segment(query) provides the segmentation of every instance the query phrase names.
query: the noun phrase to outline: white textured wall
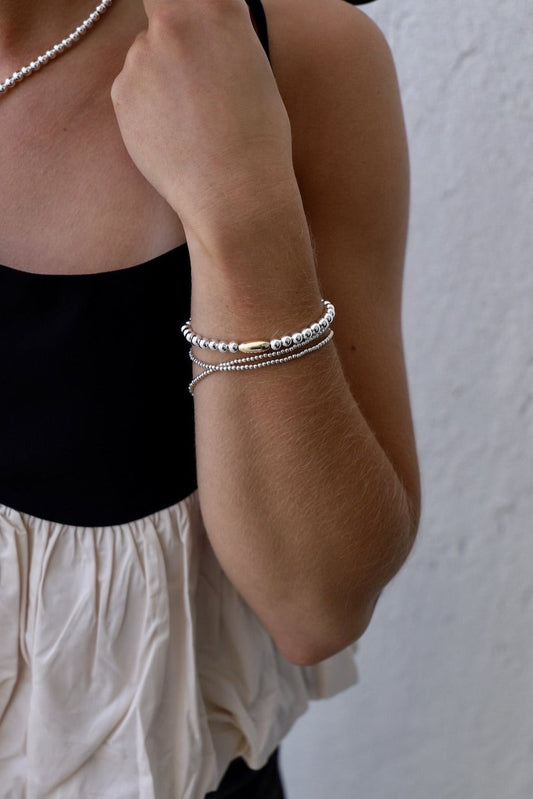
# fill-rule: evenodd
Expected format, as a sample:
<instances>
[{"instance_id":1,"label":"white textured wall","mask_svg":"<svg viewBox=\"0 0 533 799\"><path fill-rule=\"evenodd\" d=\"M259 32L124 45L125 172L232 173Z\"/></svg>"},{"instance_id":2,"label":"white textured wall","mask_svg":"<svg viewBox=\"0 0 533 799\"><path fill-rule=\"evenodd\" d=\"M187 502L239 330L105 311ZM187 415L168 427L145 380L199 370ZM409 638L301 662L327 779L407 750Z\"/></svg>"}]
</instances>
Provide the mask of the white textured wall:
<instances>
[{"instance_id":1,"label":"white textured wall","mask_svg":"<svg viewBox=\"0 0 533 799\"><path fill-rule=\"evenodd\" d=\"M281 749L288 799L533 799L533 78L533 2L527 0L380 0L364 9L384 30L394 53L403 94L412 161L412 211L405 284L404 329L412 399L423 477L424 507L419 539L407 564L383 594L372 623L360 642L360 684L330 701L314 704L292 731Z\"/></svg>"}]
</instances>

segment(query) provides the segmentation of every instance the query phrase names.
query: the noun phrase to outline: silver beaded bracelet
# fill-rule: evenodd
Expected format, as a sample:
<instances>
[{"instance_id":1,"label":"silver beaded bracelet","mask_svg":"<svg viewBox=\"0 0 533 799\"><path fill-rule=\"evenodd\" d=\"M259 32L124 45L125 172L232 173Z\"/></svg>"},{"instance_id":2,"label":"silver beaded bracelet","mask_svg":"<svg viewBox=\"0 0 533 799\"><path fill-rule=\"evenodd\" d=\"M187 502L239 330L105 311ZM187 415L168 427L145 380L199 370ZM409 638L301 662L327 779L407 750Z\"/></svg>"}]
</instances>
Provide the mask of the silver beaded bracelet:
<instances>
[{"instance_id":1,"label":"silver beaded bracelet","mask_svg":"<svg viewBox=\"0 0 533 799\"><path fill-rule=\"evenodd\" d=\"M189 383L189 392L193 395L197 383L204 378L217 372L253 370L269 366L282 364L304 356L318 350L330 342L333 337L333 330L329 330L326 336L315 344L310 344L308 340L301 341L286 347L283 351L263 353L256 355L231 360L216 364L212 364L201 361L194 356L192 348L189 353L190 361L205 370L198 375Z\"/></svg>"},{"instance_id":2,"label":"silver beaded bracelet","mask_svg":"<svg viewBox=\"0 0 533 799\"><path fill-rule=\"evenodd\" d=\"M335 316L335 309L333 304L327 300L321 299L326 312L323 316L300 331L292 334L266 340L251 341L240 344L234 341L226 342L202 336L197 333L191 328L190 319L181 327L182 333L191 346L223 353L235 353L251 354L283 351L296 345L300 345L315 339L329 328Z\"/></svg>"}]
</instances>

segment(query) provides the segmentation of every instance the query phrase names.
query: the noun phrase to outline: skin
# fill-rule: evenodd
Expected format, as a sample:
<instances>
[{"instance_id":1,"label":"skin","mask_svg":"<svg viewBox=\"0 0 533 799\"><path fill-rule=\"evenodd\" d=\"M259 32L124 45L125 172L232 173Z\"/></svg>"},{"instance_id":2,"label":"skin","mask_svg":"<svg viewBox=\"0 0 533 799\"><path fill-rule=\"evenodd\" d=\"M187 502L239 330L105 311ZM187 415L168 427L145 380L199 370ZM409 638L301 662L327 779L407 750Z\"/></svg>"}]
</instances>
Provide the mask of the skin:
<instances>
[{"instance_id":1,"label":"skin","mask_svg":"<svg viewBox=\"0 0 533 799\"><path fill-rule=\"evenodd\" d=\"M198 383L195 398L199 493L205 527L222 567L270 632L284 656L298 665L317 663L361 637L370 622L378 597L406 560L414 542L420 515L420 480L402 341L401 302L409 201L409 168L403 116L393 60L381 32L363 13L338 0L263 0L269 27L272 68L255 33L244 0L119 0L81 45L1 99L0 129L4 157L0 166L1 262L28 271L52 272L101 271L139 263L187 240L192 262L192 325L207 336L243 341L294 332L320 316L322 295L336 304L335 340L318 352L282 366L249 373L216 374ZM87 3L48 2L46 26L50 36L41 47L42 2L0 2L1 68L6 76L65 33L66 17L75 25L87 14Z\"/></svg>"}]
</instances>

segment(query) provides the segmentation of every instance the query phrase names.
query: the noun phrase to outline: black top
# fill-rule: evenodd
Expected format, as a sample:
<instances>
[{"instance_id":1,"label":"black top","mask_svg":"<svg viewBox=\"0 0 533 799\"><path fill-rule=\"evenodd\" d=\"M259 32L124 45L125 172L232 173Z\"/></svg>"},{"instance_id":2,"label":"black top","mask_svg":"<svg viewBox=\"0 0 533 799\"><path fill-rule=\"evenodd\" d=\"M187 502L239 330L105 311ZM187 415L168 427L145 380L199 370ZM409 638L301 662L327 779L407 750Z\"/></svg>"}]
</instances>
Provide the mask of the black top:
<instances>
[{"instance_id":1,"label":"black top","mask_svg":"<svg viewBox=\"0 0 533 799\"><path fill-rule=\"evenodd\" d=\"M193 401L187 389L191 374L188 346L179 329L190 313L190 261L188 248L185 244L150 261L118 271L70 275L42 275L0 266L0 360L3 376L0 394L0 503L43 519L73 525L98 526L128 523L175 504L196 489ZM269 56L267 23L260 0L246 0L264 49Z\"/></svg>"},{"instance_id":2,"label":"black top","mask_svg":"<svg viewBox=\"0 0 533 799\"><path fill-rule=\"evenodd\" d=\"M179 328L190 314L190 261L186 244L149 262L118 271L72 275L41 275L0 267L0 361L4 375L0 395L0 503L48 520L90 526L116 524L137 519L184 499L196 486L193 428L193 404L187 388L191 370L187 346Z\"/></svg>"}]
</instances>

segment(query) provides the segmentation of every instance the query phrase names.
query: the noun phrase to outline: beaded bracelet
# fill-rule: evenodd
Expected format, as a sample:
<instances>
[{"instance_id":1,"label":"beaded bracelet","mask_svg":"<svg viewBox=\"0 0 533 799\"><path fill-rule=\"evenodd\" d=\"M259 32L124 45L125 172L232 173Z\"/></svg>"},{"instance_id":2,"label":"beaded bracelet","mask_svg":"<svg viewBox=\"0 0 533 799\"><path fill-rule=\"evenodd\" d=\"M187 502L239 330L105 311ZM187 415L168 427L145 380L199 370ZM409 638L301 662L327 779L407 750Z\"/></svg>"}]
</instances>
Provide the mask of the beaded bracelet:
<instances>
[{"instance_id":1,"label":"beaded bracelet","mask_svg":"<svg viewBox=\"0 0 533 799\"><path fill-rule=\"evenodd\" d=\"M225 342L201 336L191 328L190 319L181 327L182 333L191 346L223 353L229 352L234 354L240 352L246 354L264 353L270 351L275 352L289 348L295 345L311 341L329 328L335 316L335 309L333 304L327 300L321 299L325 312L323 316L300 331L293 334L267 340L252 341L239 344L233 341Z\"/></svg>"},{"instance_id":2,"label":"beaded bracelet","mask_svg":"<svg viewBox=\"0 0 533 799\"><path fill-rule=\"evenodd\" d=\"M193 354L192 347L189 353L189 357L193 363L205 370L198 375L189 383L189 392L193 396L196 384L204 378L217 372L253 370L269 366L285 363L304 356L318 350L330 342L333 337L333 330L329 330L328 334L316 344L310 344L306 341L295 343L281 352L269 353L264 353L215 364L206 363L196 358Z\"/></svg>"}]
</instances>

